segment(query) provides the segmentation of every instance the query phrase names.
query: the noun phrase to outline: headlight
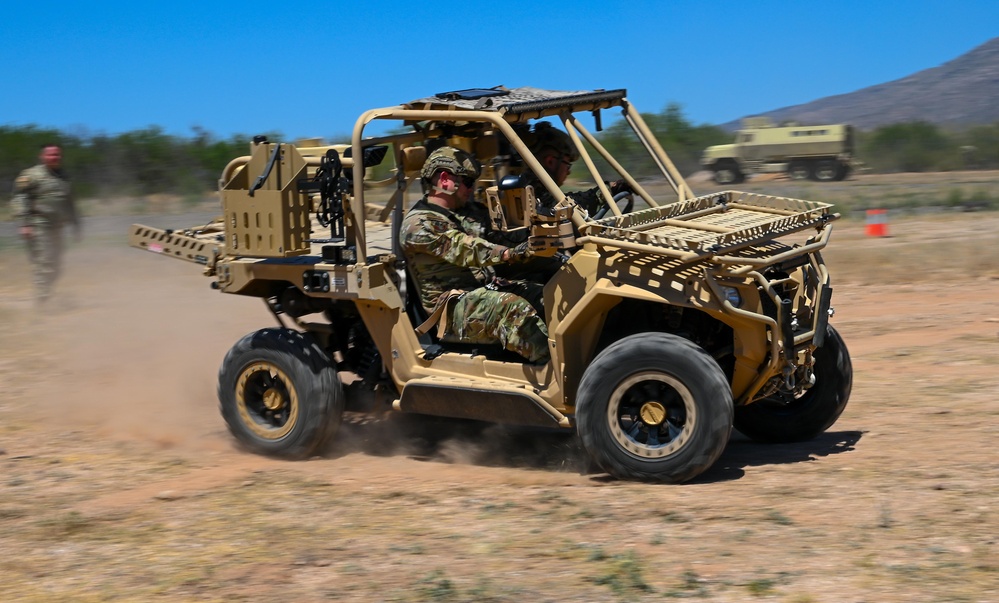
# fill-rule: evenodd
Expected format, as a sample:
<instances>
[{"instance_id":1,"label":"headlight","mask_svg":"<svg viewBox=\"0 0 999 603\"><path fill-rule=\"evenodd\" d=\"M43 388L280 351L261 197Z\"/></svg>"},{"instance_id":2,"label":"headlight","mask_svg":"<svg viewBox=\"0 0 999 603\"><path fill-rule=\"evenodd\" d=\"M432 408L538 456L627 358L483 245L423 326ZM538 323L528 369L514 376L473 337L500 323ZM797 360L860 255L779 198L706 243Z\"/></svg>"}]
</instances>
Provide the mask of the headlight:
<instances>
[{"instance_id":1,"label":"headlight","mask_svg":"<svg viewBox=\"0 0 999 603\"><path fill-rule=\"evenodd\" d=\"M732 287L722 286L721 289L725 299L731 304L736 307L740 307L742 303L742 299L738 289Z\"/></svg>"}]
</instances>

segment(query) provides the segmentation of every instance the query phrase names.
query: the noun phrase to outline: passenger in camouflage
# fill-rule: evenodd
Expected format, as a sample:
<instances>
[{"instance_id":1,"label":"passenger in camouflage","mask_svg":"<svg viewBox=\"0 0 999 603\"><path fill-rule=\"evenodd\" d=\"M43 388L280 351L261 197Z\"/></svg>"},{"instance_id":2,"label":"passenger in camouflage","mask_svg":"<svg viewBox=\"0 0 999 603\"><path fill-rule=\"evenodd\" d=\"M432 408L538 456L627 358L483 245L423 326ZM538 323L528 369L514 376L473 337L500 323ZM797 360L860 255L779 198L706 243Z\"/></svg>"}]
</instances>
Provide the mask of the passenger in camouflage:
<instances>
[{"instance_id":1,"label":"passenger in camouflage","mask_svg":"<svg viewBox=\"0 0 999 603\"><path fill-rule=\"evenodd\" d=\"M511 247L524 244L528 238L528 229L510 232L493 229L488 208L473 198L455 213L467 232L495 244ZM534 256L521 262L502 264L494 267L496 277L507 280L511 287L516 287L518 283L546 283L564 264L566 257L558 254L551 257ZM514 292L528 299L540 314L544 313L541 298L541 287L536 289L510 289Z\"/></svg>"},{"instance_id":2,"label":"passenger in camouflage","mask_svg":"<svg viewBox=\"0 0 999 603\"><path fill-rule=\"evenodd\" d=\"M81 227L71 190L70 184L61 167L62 154L59 145L47 144L41 149L40 164L22 171L15 181L12 200L12 215L20 223L19 232L26 244L33 273L37 301L42 304L49 298L53 285L60 273L63 244L63 227L68 224L73 227L77 240L81 237Z\"/></svg>"},{"instance_id":3,"label":"passenger in camouflage","mask_svg":"<svg viewBox=\"0 0 999 603\"><path fill-rule=\"evenodd\" d=\"M546 122L536 122L527 142L533 153L547 173L561 188L571 172L572 164L579 159L579 154L569 135ZM598 186L587 190L565 193L591 216L605 204ZM555 202L553 195L542 186L535 184L536 193L540 206L552 208ZM609 190L612 195L631 190L622 179L609 184Z\"/></svg>"},{"instance_id":4,"label":"passenger in camouflage","mask_svg":"<svg viewBox=\"0 0 999 603\"><path fill-rule=\"evenodd\" d=\"M421 173L429 191L407 214L400 228L400 243L410 273L418 287L422 306L430 314L442 309L444 339L464 343L497 343L535 363L546 363L549 359L547 328L543 318L526 298L509 291L492 277L492 268L505 263L521 262L532 256L527 242L511 247L494 244L474 234L474 226L456 213L471 197L475 181L480 174L480 166L468 153L451 147L443 147L430 154Z\"/></svg>"}]
</instances>

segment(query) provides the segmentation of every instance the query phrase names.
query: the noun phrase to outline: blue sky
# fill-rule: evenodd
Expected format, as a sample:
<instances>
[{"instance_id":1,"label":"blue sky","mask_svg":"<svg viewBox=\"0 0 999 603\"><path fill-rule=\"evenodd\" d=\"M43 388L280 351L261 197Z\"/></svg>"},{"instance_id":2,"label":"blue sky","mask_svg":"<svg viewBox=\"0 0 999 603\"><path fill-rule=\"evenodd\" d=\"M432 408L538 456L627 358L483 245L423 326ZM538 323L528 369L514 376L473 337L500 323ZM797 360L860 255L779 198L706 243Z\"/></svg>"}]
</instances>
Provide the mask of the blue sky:
<instances>
[{"instance_id":1,"label":"blue sky","mask_svg":"<svg viewBox=\"0 0 999 603\"><path fill-rule=\"evenodd\" d=\"M4 2L0 22L0 125L53 127L80 134L113 134L153 126L186 137L198 126L220 137L277 131L288 139L313 136L334 137L350 131L358 115L366 109L393 105L446 90L499 85L560 89L627 88L629 99L643 112L656 112L677 101L691 122L717 124L756 113L861 89L942 64L999 35L999 4L996 0L936 1L741 2L540 0L533 2L293 2L248 0L243 2L37 2Z\"/></svg>"}]
</instances>

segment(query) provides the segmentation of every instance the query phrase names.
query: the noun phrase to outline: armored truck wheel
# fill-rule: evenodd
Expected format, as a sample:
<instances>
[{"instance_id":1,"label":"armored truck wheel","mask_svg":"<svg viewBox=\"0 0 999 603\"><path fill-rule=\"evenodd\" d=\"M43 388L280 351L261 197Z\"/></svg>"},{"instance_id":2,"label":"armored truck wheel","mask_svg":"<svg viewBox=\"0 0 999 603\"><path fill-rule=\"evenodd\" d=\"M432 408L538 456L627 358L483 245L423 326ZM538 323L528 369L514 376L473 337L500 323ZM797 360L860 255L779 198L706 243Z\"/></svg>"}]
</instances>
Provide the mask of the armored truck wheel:
<instances>
[{"instance_id":1,"label":"armored truck wheel","mask_svg":"<svg viewBox=\"0 0 999 603\"><path fill-rule=\"evenodd\" d=\"M254 452L287 458L305 458L314 453L333 436L341 421L344 407L344 395L341 383L329 356L307 335L290 329L270 328L251 333L239 340L227 354L219 371L218 394L221 412L231 432L241 443Z\"/></svg>"},{"instance_id":2,"label":"armored truck wheel","mask_svg":"<svg viewBox=\"0 0 999 603\"><path fill-rule=\"evenodd\" d=\"M805 180L811 177L811 170L809 164L804 161L797 160L790 163L787 172L790 179L795 180Z\"/></svg>"},{"instance_id":3,"label":"armored truck wheel","mask_svg":"<svg viewBox=\"0 0 999 603\"><path fill-rule=\"evenodd\" d=\"M782 443L802 441L810 439L825 431L836 421L846 407L852 388L852 365L848 351L842 338L832 326L828 326L823 346L815 351L814 375L816 380L815 384L800 395L789 399L774 397L736 408L734 422L735 428L752 439L765 442Z\"/></svg>"},{"instance_id":4,"label":"armored truck wheel","mask_svg":"<svg viewBox=\"0 0 999 603\"><path fill-rule=\"evenodd\" d=\"M720 367L703 349L680 337L662 333L644 333L622 339L601 352L588 367L580 383L576 409L577 429L586 450L600 468L617 477L676 483L686 481L703 472L715 462L725 447L731 432L733 416L733 405L730 387Z\"/></svg>"},{"instance_id":5,"label":"armored truck wheel","mask_svg":"<svg viewBox=\"0 0 999 603\"><path fill-rule=\"evenodd\" d=\"M827 182L837 180L840 173L840 166L838 162L832 159L821 159L816 162L814 168L814 179L823 182Z\"/></svg>"},{"instance_id":6,"label":"armored truck wheel","mask_svg":"<svg viewBox=\"0 0 999 603\"><path fill-rule=\"evenodd\" d=\"M733 160L719 162L714 169L714 181L718 184L735 184L740 183L745 179L737 164Z\"/></svg>"}]
</instances>

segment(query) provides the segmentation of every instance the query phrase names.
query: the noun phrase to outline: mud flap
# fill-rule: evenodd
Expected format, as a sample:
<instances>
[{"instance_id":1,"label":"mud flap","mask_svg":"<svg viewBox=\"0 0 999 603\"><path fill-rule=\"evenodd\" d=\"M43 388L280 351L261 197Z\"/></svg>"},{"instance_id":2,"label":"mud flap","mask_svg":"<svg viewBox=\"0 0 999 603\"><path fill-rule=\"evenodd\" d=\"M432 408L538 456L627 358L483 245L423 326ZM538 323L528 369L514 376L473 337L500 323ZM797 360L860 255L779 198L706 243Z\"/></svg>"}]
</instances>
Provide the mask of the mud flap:
<instances>
[{"instance_id":1,"label":"mud flap","mask_svg":"<svg viewBox=\"0 0 999 603\"><path fill-rule=\"evenodd\" d=\"M829 310L831 302L832 287L828 285L823 285L820 294L818 306L816 310L817 314L815 324L815 333L813 337L813 343L817 349L823 346L827 329L829 317Z\"/></svg>"}]
</instances>

